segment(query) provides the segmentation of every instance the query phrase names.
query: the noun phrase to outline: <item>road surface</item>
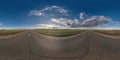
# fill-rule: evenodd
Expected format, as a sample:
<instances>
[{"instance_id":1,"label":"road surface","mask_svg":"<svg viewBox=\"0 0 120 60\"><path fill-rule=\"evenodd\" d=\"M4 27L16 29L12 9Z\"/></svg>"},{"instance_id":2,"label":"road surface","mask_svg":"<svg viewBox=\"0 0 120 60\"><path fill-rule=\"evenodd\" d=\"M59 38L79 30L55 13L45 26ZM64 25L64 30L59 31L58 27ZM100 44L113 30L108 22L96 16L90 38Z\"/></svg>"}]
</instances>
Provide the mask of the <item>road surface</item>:
<instances>
[{"instance_id":1,"label":"road surface","mask_svg":"<svg viewBox=\"0 0 120 60\"><path fill-rule=\"evenodd\" d=\"M84 32L73 36L65 37L55 37L47 36L36 33L32 31L24 31L26 32L22 32L22 33L12 37L2 38L0 38L0 60L120 60L120 38L115 38L107 37L97 33L95 33L91 31Z\"/></svg>"}]
</instances>

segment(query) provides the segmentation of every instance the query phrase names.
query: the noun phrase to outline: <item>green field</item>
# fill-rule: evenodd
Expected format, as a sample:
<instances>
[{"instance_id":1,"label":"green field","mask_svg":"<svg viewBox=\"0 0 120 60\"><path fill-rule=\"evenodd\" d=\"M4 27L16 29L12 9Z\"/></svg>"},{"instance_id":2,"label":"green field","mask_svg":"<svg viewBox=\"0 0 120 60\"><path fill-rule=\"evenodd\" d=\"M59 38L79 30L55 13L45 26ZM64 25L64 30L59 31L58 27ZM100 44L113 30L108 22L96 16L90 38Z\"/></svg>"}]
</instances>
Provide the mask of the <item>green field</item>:
<instances>
[{"instance_id":1,"label":"green field","mask_svg":"<svg viewBox=\"0 0 120 60\"><path fill-rule=\"evenodd\" d=\"M108 35L115 36L120 36L120 30L95 30L95 32L96 32Z\"/></svg>"},{"instance_id":2,"label":"green field","mask_svg":"<svg viewBox=\"0 0 120 60\"><path fill-rule=\"evenodd\" d=\"M0 37L8 36L16 34L22 32L22 30L0 30Z\"/></svg>"},{"instance_id":3,"label":"green field","mask_svg":"<svg viewBox=\"0 0 120 60\"><path fill-rule=\"evenodd\" d=\"M78 34L84 31L85 30L75 30L69 29L71 30L67 29L37 29L39 30L34 30L35 32L46 35L59 37L71 36L72 35Z\"/></svg>"}]
</instances>

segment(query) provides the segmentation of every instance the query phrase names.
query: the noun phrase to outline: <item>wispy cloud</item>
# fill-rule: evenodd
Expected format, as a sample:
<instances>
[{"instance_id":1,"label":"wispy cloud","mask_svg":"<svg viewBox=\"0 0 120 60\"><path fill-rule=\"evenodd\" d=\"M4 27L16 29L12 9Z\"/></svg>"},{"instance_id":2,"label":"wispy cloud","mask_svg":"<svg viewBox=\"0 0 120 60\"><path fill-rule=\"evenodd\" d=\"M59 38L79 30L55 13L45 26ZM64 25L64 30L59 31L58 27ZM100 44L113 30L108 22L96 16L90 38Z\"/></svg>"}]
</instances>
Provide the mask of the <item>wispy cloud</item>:
<instances>
[{"instance_id":1,"label":"wispy cloud","mask_svg":"<svg viewBox=\"0 0 120 60\"><path fill-rule=\"evenodd\" d=\"M105 27L106 27L108 23L108 25L111 23L114 25L120 26L120 22L113 22L112 19L107 17L103 15L99 16L100 15L90 15L83 12L79 13L79 17L77 18L71 17L71 19L69 14L68 16L68 10L64 9L63 7L57 6L48 6L50 7L46 7L40 10L31 10L29 14L31 16L40 16L45 17L46 15L46 19L47 17L50 21L49 22L53 24L43 24L45 23L36 25L38 26L39 25L41 27L59 27L63 26L61 27L77 28L86 27L84 28L93 27L93 28L96 27L102 27L100 26ZM57 15L62 14L62 16L59 16L55 17L57 16L50 17L51 15L55 15L53 14Z\"/></svg>"},{"instance_id":2,"label":"wispy cloud","mask_svg":"<svg viewBox=\"0 0 120 60\"><path fill-rule=\"evenodd\" d=\"M52 22L64 25L67 27L72 27L74 25L79 23L79 21L77 19L73 20L66 18L52 18L51 21Z\"/></svg>"},{"instance_id":3,"label":"wispy cloud","mask_svg":"<svg viewBox=\"0 0 120 60\"><path fill-rule=\"evenodd\" d=\"M120 22L115 22L115 25L120 26Z\"/></svg>"},{"instance_id":4,"label":"wispy cloud","mask_svg":"<svg viewBox=\"0 0 120 60\"><path fill-rule=\"evenodd\" d=\"M40 12L42 11L35 10L31 10L29 16L44 16L44 13Z\"/></svg>"},{"instance_id":5,"label":"wispy cloud","mask_svg":"<svg viewBox=\"0 0 120 60\"><path fill-rule=\"evenodd\" d=\"M82 12L81 15L81 19L82 19L84 20L81 22L79 22L80 19L75 19L71 20L73 19L63 18L53 18L52 17L51 22L55 22L56 23L65 25L67 27L72 27L70 28L79 27L95 27L103 25L111 22L112 20L111 19L104 16L93 16L86 18L83 17L83 13L84 15L86 14Z\"/></svg>"},{"instance_id":6,"label":"wispy cloud","mask_svg":"<svg viewBox=\"0 0 120 60\"><path fill-rule=\"evenodd\" d=\"M82 19L84 18L85 14L86 13L82 12L79 14L79 18Z\"/></svg>"},{"instance_id":7,"label":"wispy cloud","mask_svg":"<svg viewBox=\"0 0 120 60\"><path fill-rule=\"evenodd\" d=\"M56 25L56 24L60 26L61 25L68 28L74 28L87 27L99 27L104 25L105 27L105 24L111 23L113 21L111 19L104 16L90 16L86 18L85 18L82 16L86 14L82 12L80 15L81 15L81 18L77 19L63 18L51 18L51 23L55 25L52 25L54 27L59 27L57 26ZM48 27L49 26L50 28L51 25L45 24L41 24L43 28L44 25L44 27ZM119 24L119 22L114 23L117 24ZM83 20L80 22L80 21L82 18Z\"/></svg>"},{"instance_id":8,"label":"wispy cloud","mask_svg":"<svg viewBox=\"0 0 120 60\"><path fill-rule=\"evenodd\" d=\"M111 24L114 26L120 26L120 22L119 21L113 22L112 20Z\"/></svg>"},{"instance_id":9,"label":"wispy cloud","mask_svg":"<svg viewBox=\"0 0 120 60\"><path fill-rule=\"evenodd\" d=\"M29 14L29 16L45 16L49 13L47 12L57 12L64 15L67 15L68 11L69 10L64 9L63 7L57 6L48 6L50 7L46 7L40 10L31 10Z\"/></svg>"},{"instance_id":10,"label":"wispy cloud","mask_svg":"<svg viewBox=\"0 0 120 60\"><path fill-rule=\"evenodd\" d=\"M91 17L86 19L82 22L81 26L84 27L94 27L98 26L112 22L111 21L111 19L104 16L93 16Z\"/></svg>"}]
</instances>

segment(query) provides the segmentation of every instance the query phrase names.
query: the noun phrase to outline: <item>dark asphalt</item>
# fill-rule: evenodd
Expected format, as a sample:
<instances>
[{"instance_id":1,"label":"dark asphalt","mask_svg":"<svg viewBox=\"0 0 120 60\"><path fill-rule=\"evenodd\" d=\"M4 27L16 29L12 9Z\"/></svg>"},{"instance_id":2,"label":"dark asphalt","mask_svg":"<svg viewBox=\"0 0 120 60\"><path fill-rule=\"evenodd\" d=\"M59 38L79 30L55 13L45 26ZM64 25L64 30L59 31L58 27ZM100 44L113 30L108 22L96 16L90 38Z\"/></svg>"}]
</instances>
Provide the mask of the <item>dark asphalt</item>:
<instances>
[{"instance_id":1,"label":"dark asphalt","mask_svg":"<svg viewBox=\"0 0 120 60\"><path fill-rule=\"evenodd\" d=\"M26 32L22 32L22 33L12 37L4 38L0 38L0 60L120 60L120 38L116 38L106 37L102 35L95 33L91 31L84 32L77 35L66 37L56 37L46 36L30 31L24 31Z\"/></svg>"}]
</instances>

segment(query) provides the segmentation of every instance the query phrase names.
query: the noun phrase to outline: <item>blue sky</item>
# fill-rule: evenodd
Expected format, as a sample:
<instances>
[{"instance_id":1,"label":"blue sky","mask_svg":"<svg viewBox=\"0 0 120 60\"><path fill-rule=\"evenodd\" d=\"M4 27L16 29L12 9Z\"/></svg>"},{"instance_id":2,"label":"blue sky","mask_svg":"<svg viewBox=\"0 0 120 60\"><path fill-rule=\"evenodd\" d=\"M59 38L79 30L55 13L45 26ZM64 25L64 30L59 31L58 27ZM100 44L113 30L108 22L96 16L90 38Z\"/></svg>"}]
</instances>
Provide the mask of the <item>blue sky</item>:
<instances>
[{"instance_id":1,"label":"blue sky","mask_svg":"<svg viewBox=\"0 0 120 60\"><path fill-rule=\"evenodd\" d=\"M41 25L47 26L53 24L61 27L61 26L63 27L65 26L74 28L85 27L100 27L102 26L110 28L120 28L119 25L120 27L120 1L118 0L0 0L0 28L37 28L41 27ZM87 24L93 25L92 24L88 23L92 21L87 22L85 21L92 19L90 18L94 18L92 17L96 18L95 22L92 20L95 24L98 24L95 26L87 26ZM43 14L44 12L45 16L35 14L35 13L39 13L40 14L42 9L43 11L46 8L51 8L42 12ZM102 16L102 19L105 19L106 17L107 23L105 20L104 22L96 21L97 20L101 20L97 18L101 18L100 17ZM80 13L83 13L83 16L85 13L85 15L84 19L80 19ZM67 10L66 15L64 14L65 12L59 12L62 10ZM61 22L61 20L67 20L65 24L65 22ZM79 22L80 23L75 22L77 19ZM70 21L74 22L76 23L67 22ZM55 6L58 8L53 8ZM112 20L110 21L108 23L108 20ZM32 11L34 12L31 12ZM35 12L36 11L38 12ZM53 21L54 20L56 21ZM71 24L73 25L70 25Z\"/></svg>"}]
</instances>

